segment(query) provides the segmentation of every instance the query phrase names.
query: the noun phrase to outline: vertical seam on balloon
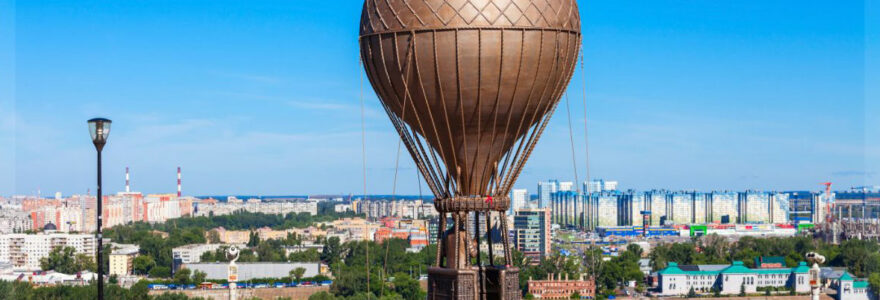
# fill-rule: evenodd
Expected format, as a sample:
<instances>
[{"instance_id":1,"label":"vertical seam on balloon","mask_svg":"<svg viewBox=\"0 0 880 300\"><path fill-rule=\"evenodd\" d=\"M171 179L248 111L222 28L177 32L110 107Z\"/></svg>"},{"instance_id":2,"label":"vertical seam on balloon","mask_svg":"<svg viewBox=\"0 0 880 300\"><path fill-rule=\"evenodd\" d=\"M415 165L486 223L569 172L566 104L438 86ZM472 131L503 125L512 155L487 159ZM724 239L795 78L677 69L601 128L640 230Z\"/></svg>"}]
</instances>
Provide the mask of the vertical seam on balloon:
<instances>
[{"instance_id":1,"label":"vertical seam on balloon","mask_svg":"<svg viewBox=\"0 0 880 300\"><path fill-rule=\"evenodd\" d=\"M477 81L477 103L476 107L477 127L477 144L475 147L475 152L471 166L467 181L466 191L469 193L475 192L474 177L474 168L476 167L476 163L479 158L481 145L482 143L482 128L481 124L482 118L482 84L481 86L482 78L482 29L478 29L478 35L477 60L478 58L477 72L478 76Z\"/></svg>"},{"instance_id":2,"label":"vertical seam on balloon","mask_svg":"<svg viewBox=\"0 0 880 300\"><path fill-rule=\"evenodd\" d=\"M437 31L433 29L432 34L432 40L433 52L435 71L435 77L437 81L437 85L440 96L441 94L441 99L447 131L450 145L454 145L454 140L452 135L451 124L448 111L444 93L443 88L442 81L440 78L440 71L439 58L437 54L437 41L436 39ZM454 146L449 148L452 150L452 161L455 162L457 161L457 153ZM449 173L449 170L448 164L446 168L447 172L447 182L449 179L448 171Z\"/></svg>"},{"instance_id":3,"label":"vertical seam on balloon","mask_svg":"<svg viewBox=\"0 0 880 300\"><path fill-rule=\"evenodd\" d=\"M516 99L520 77L524 60L525 38L525 30L521 30L520 52L516 78L511 98L511 102L508 108L506 125L505 126L505 140L510 133L511 115L513 106ZM508 150L504 156L504 160L499 171L496 173L502 177L506 177L506 173L504 173L508 168L508 160L512 151ZM514 135L514 142L511 146L516 145L517 141L520 140L518 136ZM496 192L500 192L497 188L499 184L503 184L503 181L496 182ZM503 190L503 186L501 192L507 193L507 191Z\"/></svg>"},{"instance_id":4,"label":"vertical seam on balloon","mask_svg":"<svg viewBox=\"0 0 880 300\"><path fill-rule=\"evenodd\" d=\"M535 76L530 87L527 97L526 109L531 106L531 104L540 72L543 60L544 36L544 29L540 30L538 56L535 72ZM525 137L529 135L529 126L523 134L523 137L519 139L519 144L511 162L510 169L515 169L520 154L527 142L529 140ZM522 127L526 118L527 114L525 113L520 117L520 121L515 134L518 137L522 129ZM509 189L510 184L508 183L512 176L512 172L507 174L502 188ZM525 30L523 35L525 38ZM536 110L537 108L538 104L536 104ZM532 120L534 120L534 115Z\"/></svg>"},{"instance_id":5,"label":"vertical seam on balloon","mask_svg":"<svg viewBox=\"0 0 880 300\"><path fill-rule=\"evenodd\" d=\"M484 194L487 195L494 196L493 192L491 189L491 184L494 180L490 177L488 182L483 182L486 177L486 170L490 167L491 159L495 151L491 149L495 147L495 143L497 139L497 132L498 106L502 93L503 72L504 52L504 29L500 29L501 36L500 41L501 41L499 58L498 83L495 102L492 110L493 120L490 149L487 155L485 164L480 178L481 178L480 186L484 187ZM494 175L497 170L493 170L490 175Z\"/></svg>"},{"instance_id":6,"label":"vertical seam on balloon","mask_svg":"<svg viewBox=\"0 0 880 300\"><path fill-rule=\"evenodd\" d=\"M398 132L401 136L405 131L401 127L396 117L385 104L383 101L380 101L384 109L389 116L395 128ZM378 79L378 74L376 74L375 65L366 69L374 75L368 77L372 83L372 78L374 77ZM364 43L362 38L362 48L366 48L366 49L372 57L372 51L373 47L368 43ZM427 179L426 182L432 190L432 192L436 192L436 183L430 182ZM373 86L377 88L384 91L384 86L380 83L378 83ZM381 35L379 35L374 37L381 43ZM412 151L408 146L408 151L412 152ZM372 38L367 39L372 41ZM383 63L383 68L385 67ZM400 138L404 138L403 136Z\"/></svg>"},{"instance_id":7,"label":"vertical seam on balloon","mask_svg":"<svg viewBox=\"0 0 880 300\"><path fill-rule=\"evenodd\" d=\"M424 156L424 161L428 162L428 161L432 162L431 168L433 177L436 177L442 169L432 148L428 147L432 156L429 156L424 149L425 147L419 137L419 133L410 126L414 138L422 156ZM417 64L414 59L410 62L410 57L413 57L415 50L415 33L410 31L410 45L412 46L407 49L407 73L402 75L402 80L404 84L406 97L413 98L408 86L408 80L411 63L416 64L416 68L418 68ZM415 114L416 119L422 132L426 132L423 124L418 114ZM414 99L411 103L415 113L416 109ZM397 49L397 36L395 32L395 49ZM403 105L404 112L407 108L405 102ZM396 58L399 66L399 54ZM405 115L401 118L405 120ZM419 76L417 72L415 76Z\"/></svg>"},{"instance_id":8,"label":"vertical seam on balloon","mask_svg":"<svg viewBox=\"0 0 880 300\"><path fill-rule=\"evenodd\" d=\"M430 125L434 132L435 141L438 143L438 148L431 152L438 168L441 166L440 162L436 156L436 152L439 152L440 156L444 158L446 157L442 147L440 147L440 136L437 127L436 119L434 118L432 109L426 94L423 82L420 79L418 82L421 89L430 120ZM417 57L417 45L415 42L415 32L411 32L412 39L412 62L415 66L414 68L416 77L422 79ZM422 125L421 121L419 121L419 125L423 132L425 132L425 140L428 140L427 134ZM413 104L413 110L416 110L414 99ZM441 100L443 97L441 92ZM442 169L437 170L442 172ZM419 118L417 114L417 118Z\"/></svg>"},{"instance_id":9,"label":"vertical seam on balloon","mask_svg":"<svg viewBox=\"0 0 880 300\"><path fill-rule=\"evenodd\" d=\"M518 156L514 158L515 168L511 174L510 181L507 182L508 187L514 183L517 177L516 173L520 171L526 160L530 154L532 148L540 136L539 130L537 129L545 117L551 106L555 107L553 98L545 99L547 89L550 85L549 80L548 83L543 87L539 97L541 102L536 103L536 109L529 124L535 123L533 125L529 125L529 137L524 141L527 141L524 151L522 153L522 159ZM553 65L550 70L550 77L554 74L557 69L559 59L557 58L553 60ZM539 108L543 101L547 101L544 111L541 113ZM556 46L553 51L558 55L558 34L556 40ZM542 28L541 42L542 48L544 43L544 31ZM538 117L540 114L541 118Z\"/></svg>"},{"instance_id":10,"label":"vertical seam on balloon","mask_svg":"<svg viewBox=\"0 0 880 300\"><path fill-rule=\"evenodd\" d=\"M386 109L389 116L396 125L398 132L402 138L407 138L409 142L412 142L412 138L410 137L405 125L393 112L389 106L384 103L385 102L380 101ZM382 61L382 65L389 83L394 91L395 98L397 98L397 92L393 85L392 80L390 75L387 71L387 64L384 58L384 48L381 41L382 35L378 35L378 41L380 49L380 57ZM413 154L413 150L407 145L408 150ZM436 195L437 189L432 185L432 190L434 190ZM424 159L418 155L414 155L419 159Z\"/></svg>"},{"instance_id":11,"label":"vertical seam on balloon","mask_svg":"<svg viewBox=\"0 0 880 300\"><path fill-rule=\"evenodd\" d=\"M515 182L519 172L526 163L538 140L542 134L552 116L559 101L554 99L558 99L557 95L562 95L558 92L553 92L550 96L550 103L556 102L552 106L552 110L548 104L548 110L545 110L545 116L541 122L540 128L533 133L536 133L535 138L530 141L530 144L519 163L515 173L513 173L513 179L510 183ZM561 60L558 56L559 49L559 31L556 31L554 38L556 47L554 52L558 54L554 62L554 69L556 69L557 63ZM566 79L564 82L554 89L560 90L564 90L568 83ZM566 72L560 74L556 78L558 79L565 75L562 74L570 74L570 70L566 70ZM566 42L566 49L571 46ZM546 88L542 93L542 97L546 91ZM570 37L566 40L566 41L570 41ZM569 52L566 52L566 56L568 56ZM566 33L566 34L570 36L570 34ZM571 66L573 71L573 66Z\"/></svg>"},{"instance_id":12,"label":"vertical seam on balloon","mask_svg":"<svg viewBox=\"0 0 880 300\"><path fill-rule=\"evenodd\" d=\"M458 84L458 102L460 113L460 118L462 129L462 137L466 136L467 130L465 124L464 103L461 85L461 74L459 40L459 29L455 28L455 40L456 62L456 77ZM451 187L454 195L460 191L461 177L460 166L458 166L458 161L456 161L455 166L456 178L455 185ZM462 138L464 149L464 157L465 161L469 161L467 142L467 138Z\"/></svg>"}]
</instances>

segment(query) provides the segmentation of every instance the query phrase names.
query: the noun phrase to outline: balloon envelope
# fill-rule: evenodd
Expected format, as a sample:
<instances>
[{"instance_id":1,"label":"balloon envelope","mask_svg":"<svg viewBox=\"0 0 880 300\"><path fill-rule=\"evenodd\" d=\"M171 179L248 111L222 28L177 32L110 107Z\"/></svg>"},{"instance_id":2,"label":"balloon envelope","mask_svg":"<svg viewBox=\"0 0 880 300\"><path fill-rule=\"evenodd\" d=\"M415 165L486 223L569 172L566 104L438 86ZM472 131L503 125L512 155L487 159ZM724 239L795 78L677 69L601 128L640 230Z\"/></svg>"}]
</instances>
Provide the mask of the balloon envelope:
<instances>
[{"instance_id":1,"label":"balloon envelope","mask_svg":"<svg viewBox=\"0 0 880 300\"><path fill-rule=\"evenodd\" d=\"M578 56L580 41L580 21L576 0L367 0L363 8L360 32L361 54L368 79L392 118L402 121L407 128L398 128L404 138L406 129L415 131L436 153L442 161L449 178L456 186L455 195L486 195L492 182L497 181L504 156L519 142L537 138L529 129L545 121L545 117L554 109L570 79ZM420 148L407 141L413 155ZM526 153L518 159L528 158Z\"/></svg>"}]
</instances>

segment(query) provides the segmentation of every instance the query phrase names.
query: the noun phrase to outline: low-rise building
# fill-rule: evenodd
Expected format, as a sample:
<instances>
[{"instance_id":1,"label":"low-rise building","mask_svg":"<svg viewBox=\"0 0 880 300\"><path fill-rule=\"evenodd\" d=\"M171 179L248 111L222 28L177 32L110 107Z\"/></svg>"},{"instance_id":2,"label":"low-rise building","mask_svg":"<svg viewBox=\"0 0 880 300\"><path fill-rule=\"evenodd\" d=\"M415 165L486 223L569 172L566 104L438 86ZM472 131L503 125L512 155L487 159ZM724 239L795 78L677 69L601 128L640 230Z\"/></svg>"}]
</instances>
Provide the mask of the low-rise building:
<instances>
[{"instance_id":1,"label":"low-rise building","mask_svg":"<svg viewBox=\"0 0 880 300\"><path fill-rule=\"evenodd\" d=\"M848 272L844 272L839 279L837 289L838 300L871 300L874 298L867 281L853 278Z\"/></svg>"},{"instance_id":2,"label":"low-rise building","mask_svg":"<svg viewBox=\"0 0 880 300\"><path fill-rule=\"evenodd\" d=\"M658 272L660 289L659 296L676 296L687 295L692 289L698 293L707 293L717 290L723 295L732 295L742 293L755 293L758 288L770 287L792 289L798 293L806 293L810 291L808 274L809 268L806 263L802 261L796 268L778 268L752 269L745 267L741 261L734 261L732 265L724 266L714 265L680 266L674 262L670 262L666 268Z\"/></svg>"},{"instance_id":3,"label":"low-rise building","mask_svg":"<svg viewBox=\"0 0 880 300\"><path fill-rule=\"evenodd\" d=\"M248 263L238 262L238 281L245 281L258 278L278 278L289 277L290 271L297 268L301 268L305 269L303 277L313 277L327 271L326 267L319 263L276 263L270 262ZM195 263L191 264L185 264L180 268L185 268L194 272L201 271L206 273L206 279L213 280L222 280L227 279L229 263Z\"/></svg>"},{"instance_id":4,"label":"low-rise building","mask_svg":"<svg viewBox=\"0 0 880 300\"><path fill-rule=\"evenodd\" d=\"M83 254L93 257L96 252L96 247L95 236L88 234L78 234L56 233L51 231L35 234L0 234L0 262L7 262L11 264L15 270L32 271L41 270L40 263L40 259L47 257L51 251L57 247L69 247L73 248L75 254Z\"/></svg>"},{"instance_id":5,"label":"low-rise building","mask_svg":"<svg viewBox=\"0 0 880 300\"><path fill-rule=\"evenodd\" d=\"M139 247L135 245L117 245L112 251L109 257L109 274L112 275L122 276L131 275L133 268L133 264L134 258L139 254Z\"/></svg>"},{"instance_id":6,"label":"low-rise building","mask_svg":"<svg viewBox=\"0 0 880 300\"><path fill-rule=\"evenodd\" d=\"M233 246L229 244L192 244L178 247L172 249L172 257L175 259L180 259L180 263L186 264L197 263L201 262L201 256L207 252L214 252L223 247ZM244 248L244 245L235 245L240 248Z\"/></svg>"},{"instance_id":7,"label":"low-rise building","mask_svg":"<svg viewBox=\"0 0 880 300\"><path fill-rule=\"evenodd\" d=\"M549 274L549 280L533 280L530 278L527 283L528 287L528 293L539 299L570 299L572 295L577 294L582 298L587 297L591 300L595 295L595 284L593 279L586 280L582 277L577 280L569 280L567 274L564 279L557 275L557 278L554 278L554 274Z\"/></svg>"}]
</instances>

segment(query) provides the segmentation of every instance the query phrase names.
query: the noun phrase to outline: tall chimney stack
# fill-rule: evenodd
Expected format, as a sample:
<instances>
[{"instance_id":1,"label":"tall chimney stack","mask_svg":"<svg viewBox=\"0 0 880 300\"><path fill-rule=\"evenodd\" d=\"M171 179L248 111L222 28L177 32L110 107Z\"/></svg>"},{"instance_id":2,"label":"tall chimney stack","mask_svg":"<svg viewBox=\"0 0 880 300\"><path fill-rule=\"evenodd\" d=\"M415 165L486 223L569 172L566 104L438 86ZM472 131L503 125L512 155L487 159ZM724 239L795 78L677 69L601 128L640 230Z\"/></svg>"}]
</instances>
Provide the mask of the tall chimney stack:
<instances>
[{"instance_id":1,"label":"tall chimney stack","mask_svg":"<svg viewBox=\"0 0 880 300\"><path fill-rule=\"evenodd\" d=\"M181 197L181 169L179 166L177 169L177 196L180 197Z\"/></svg>"},{"instance_id":2,"label":"tall chimney stack","mask_svg":"<svg viewBox=\"0 0 880 300\"><path fill-rule=\"evenodd\" d=\"M130 192L130 180L129 171L129 167L126 167L125 170L125 192L128 193Z\"/></svg>"}]
</instances>

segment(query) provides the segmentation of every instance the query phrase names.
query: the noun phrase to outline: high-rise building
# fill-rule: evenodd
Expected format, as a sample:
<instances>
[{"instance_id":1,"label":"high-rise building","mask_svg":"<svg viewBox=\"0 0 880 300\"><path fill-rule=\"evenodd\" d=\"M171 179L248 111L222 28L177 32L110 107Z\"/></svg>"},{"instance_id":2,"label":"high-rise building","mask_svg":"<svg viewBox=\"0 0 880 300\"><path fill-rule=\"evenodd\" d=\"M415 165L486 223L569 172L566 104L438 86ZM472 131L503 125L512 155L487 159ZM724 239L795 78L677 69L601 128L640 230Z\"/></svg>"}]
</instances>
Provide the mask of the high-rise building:
<instances>
[{"instance_id":1,"label":"high-rise building","mask_svg":"<svg viewBox=\"0 0 880 300\"><path fill-rule=\"evenodd\" d=\"M537 191L538 193L538 207L543 208L548 207L550 204L552 192L553 193L557 192L558 188L558 180L549 180L547 181L538 183Z\"/></svg>"},{"instance_id":2,"label":"high-rise building","mask_svg":"<svg viewBox=\"0 0 880 300\"><path fill-rule=\"evenodd\" d=\"M564 181L562 182L558 182L558 191L573 191L574 185L574 183L569 181Z\"/></svg>"},{"instance_id":3,"label":"high-rise building","mask_svg":"<svg viewBox=\"0 0 880 300\"><path fill-rule=\"evenodd\" d=\"M770 194L766 192L750 191L738 193L740 217L739 223L770 223Z\"/></svg>"},{"instance_id":4,"label":"high-rise building","mask_svg":"<svg viewBox=\"0 0 880 300\"><path fill-rule=\"evenodd\" d=\"M814 211L813 202L814 193L807 191L791 191L785 193L788 195L789 203L789 219L796 222L812 222L812 216Z\"/></svg>"},{"instance_id":5,"label":"high-rise building","mask_svg":"<svg viewBox=\"0 0 880 300\"><path fill-rule=\"evenodd\" d=\"M669 220L674 224L689 224L692 222L693 204L693 198L691 193L681 192L674 192L676 193L667 194L668 203L672 204L667 208L671 212Z\"/></svg>"},{"instance_id":6,"label":"high-rise building","mask_svg":"<svg viewBox=\"0 0 880 300\"><path fill-rule=\"evenodd\" d=\"M709 197L711 204L711 216L710 218L711 222L716 223L729 224L736 223L739 217L737 202L737 194L733 192L714 192L709 195Z\"/></svg>"},{"instance_id":7,"label":"high-rise building","mask_svg":"<svg viewBox=\"0 0 880 300\"><path fill-rule=\"evenodd\" d=\"M647 191L645 195L647 206L651 212L651 217L649 225L654 226L665 225L667 218L667 212L666 191Z\"/></svg>"},{"instance_id":8,"label":"high-rise building","mask_svg":"<svg viewBox=\"0 0 880 300\"><path fill-rule=\"evenodd\" d=\"M528 200L529 195L527 189L513 189L511 193L511 201L510 210L511 214L520 209L526 207Z\"/></svg>"},{"instance_id":9,"label":"high-rise building","mask_svg":"<svg viewBox=\"0 0 880 300\"><path fill-rule=\"evenodd\" d=\"M710 223L708 218L709 212L711 208L711 203L709 200L709 195L704 193L696 192L692 193L693 197L693 219L690 223L699 224L705 224Z\"/></svg>"},{"instance_id":10,"label":"high-rise building","mask_svg":"<svg viewBox=\"0 0 880 300\"><path fill-rule=\"evenodd\" d=\"M769 222L774 224L787 223L789 222L790 212L790 201L787 193L770 193L770 218Z\"/></svg>"},{"instance_id":11,"label":"high-rise building","mask_svg":"<svg viewBox=\"0 0 880 300\"><path fill-rule=\"evenodd\" d=\"M551 235L550 212L548 208L538 209L522 209L515 212L514 221L514 229L515 233L514 244L517 249L532 260L535 263L545 255L549 255L551 248Z\"/></svg>"},{"instance_id":12,"label":"high-rise building","mask_svg":"<svg viewBox=\"0 0 880 300\"><path fill-rule=\"evenodd\" d=\"M552 207L551 208L551 213L553 217L554 223L565 226L570 225L575 225L580 224L583 213L582 203L580 200L580 195L572 191L558 191L551 194Z\"/></svg>"},{"instance_id":13,"label":"high-rise building","mask_svg":"<svg viewBox=\"0 0 880 300\"><path fill-rule=\"evenodd\" d=\"M619 193L613 192L604 192L600 193L595 193L591 196L595 198L594 202L598 212L597 219L597 226L618 226L618 197Z\"/></svg>"},{"instance_id":14,"label":"high-rise building","mask_svg":"<svg viewBox=\"0 0 880 300\"><path fill-rule=\"evenodd\" d=\"M644 226L644 220L642 215L642 211L650 210L646 206L646 196L644 193L628 192L631 196L631 201L630 220L632 220L631 224L634 226Z\"/></svg>"},{"instance_id":15,"label":"high-rise building","mask_svg":"<svg viewBox=\"0 0 880 300\"><path fill-rule=\"evenodd\" d=\"M603 179L597 179L588 182L584 182L583 186L585 191L594 192L613 191L617 190L618 186L618 181L607 181Z\"/></svg>"}]
</instances>

